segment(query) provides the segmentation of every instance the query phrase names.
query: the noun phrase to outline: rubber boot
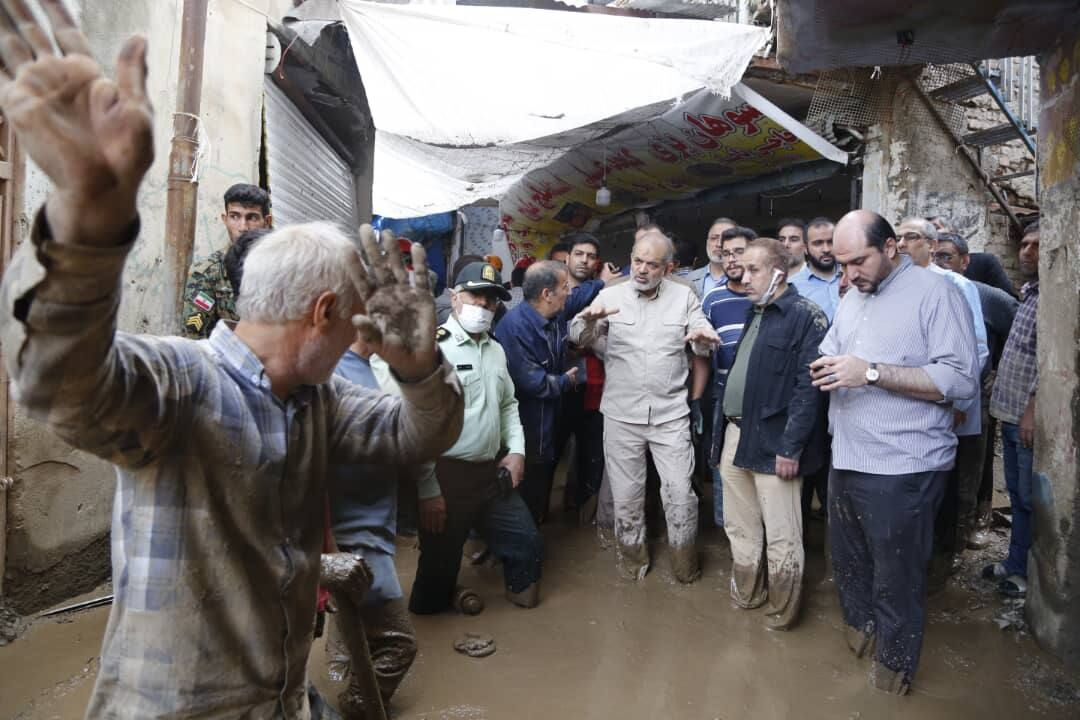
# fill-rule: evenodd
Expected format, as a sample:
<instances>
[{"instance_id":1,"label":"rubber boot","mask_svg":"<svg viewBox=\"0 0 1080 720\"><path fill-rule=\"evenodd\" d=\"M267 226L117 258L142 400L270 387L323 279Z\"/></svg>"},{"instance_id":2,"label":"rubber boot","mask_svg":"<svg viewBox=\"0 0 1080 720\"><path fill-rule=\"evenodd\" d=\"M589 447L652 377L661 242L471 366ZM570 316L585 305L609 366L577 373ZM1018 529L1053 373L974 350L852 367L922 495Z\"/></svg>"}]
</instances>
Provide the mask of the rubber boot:
<instances>
[{"instance_id":1,"label":"rubber boot","mask_svg":"<svg viewBox=\"0 0 1080 720\"><path fill-rule=\"evenodd\" d=\"M535 608L539 603L539 581L531 584L523 590L516 593L507 588L506 593L506 598L512 603L520 607L528 609Z\"/></svg>"},{"instance_id":2,"label":"rubber boot","mask_svg":"<svg viewBox=\"0 0 1080 720\"><path fill-rule=\"evenodd\" d=\"M480 595L471 589L464 586L456 586L453 602L453 607L462 614L467 615L478 615L483 611L485 606L483 600Z\"/></svg>"}]
</instances>

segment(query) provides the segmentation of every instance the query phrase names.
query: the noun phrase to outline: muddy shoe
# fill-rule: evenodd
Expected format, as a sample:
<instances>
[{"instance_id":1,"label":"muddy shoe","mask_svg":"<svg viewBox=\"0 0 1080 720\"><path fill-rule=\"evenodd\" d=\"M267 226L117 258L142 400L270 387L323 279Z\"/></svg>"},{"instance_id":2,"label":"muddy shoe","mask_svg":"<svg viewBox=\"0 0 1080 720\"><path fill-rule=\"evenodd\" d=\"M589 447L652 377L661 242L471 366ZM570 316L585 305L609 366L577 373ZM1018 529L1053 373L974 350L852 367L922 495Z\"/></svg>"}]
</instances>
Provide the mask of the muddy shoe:
<instances>
[{"instance_id":1,"label":"muddy shoe","mask_svg":"<svg viewBox=\"0 0 1080 720\"><path fill-rule=\"evenodd\" d=\"M615 540L613 528L597 523L597 535L599 544L602 550L606 550L612 548L615 544Z\"/></svg>"},{"instance_id":2,"label":"muddy shoe","mask_svg":"<svg viewBox=\"0 0 1080 720\"><path fill-rule=\"evenodd\" d=\"M488 656L492 654L496 651L496 645L493 637L486 634L468 632L461 638L454 642L454 649L458 652L467 655L471 657L480 658Z\"/></svg>"},{"instance_id":3,"label":"muddy shoe","mask_svg":"<svg viewBox=\"0 0 1080 720\"><path fill-rule=\"evenodd\" d=\"M539 582L530 585L522 591L514 593L507 587L506 594L506 598L514 604L520 607L528 609L536 607L539 603Z\"/></svg>"},{"instance_id":4,"label":"muddy shoe","mask_svg":"<svg viewBox=\"0 0 1080 720\"><path fill-rule=\"evenodd\" d=\"M649 569L648 549L644 544L631 546L616 543L616 566L619 576L627 580L639 581L644 579Z\"/></svg>"},{"instance_id":5,"label":"muddy shoe","mask_svg":"<svg viewBox=\"0 0 1080 720\"><path fill-rule=\"evenodd\" d=\"M454 597L453 606L457 611L463 614L472 616L480 614L485 608L483 600L479 594L469 588L462 586L457 586Z\"/></svg>"},{"instance_id":6,"label":"muddy shoe","mask_svg":"<svg viewBox=\"0 0 1080 720\"><path fill-rule=\"evenodd\" d=\"M910 689L910 685L902 672L892 670L876 661L872 664L869 676L869 684L874 688L890 694L901 695L907 695Z\"/></svg>"},{"instance_id":7,"label":"muddy shoe","mask_svg":"<svg viewBox=\"0 0 1080 720\"><path fill-rule=\"evenodd\" d=\"M700 578L701 574L697 548L694 542L683 546L670 548L673 573L678 582L689 584Z\"/></svg>"},{"instance_id":8,"label":"muddy shoe","mask_svg":"<svg viewBox=\"0 0 1080 720\"><path fill-rule=\"evenodd\" d=\"M993 537L991 533L985 530L980 530L971 534L967 540L966 545L967 549L972 550L983 550L989 546Z\"/></svg>"},{"instance_id":9,"label":"muddy shoe","mask_svg":"<svg viewBox=\"0 0 1080 720\"><path fill-rule=\"evenodd\" d=\"M875 634L873 627L873 623L868 623L865 629L859 629L845 625L844 632L845 639L850 650L858 658L862 658L871 652L873 646Z\"/></svg>"}]
</instances>

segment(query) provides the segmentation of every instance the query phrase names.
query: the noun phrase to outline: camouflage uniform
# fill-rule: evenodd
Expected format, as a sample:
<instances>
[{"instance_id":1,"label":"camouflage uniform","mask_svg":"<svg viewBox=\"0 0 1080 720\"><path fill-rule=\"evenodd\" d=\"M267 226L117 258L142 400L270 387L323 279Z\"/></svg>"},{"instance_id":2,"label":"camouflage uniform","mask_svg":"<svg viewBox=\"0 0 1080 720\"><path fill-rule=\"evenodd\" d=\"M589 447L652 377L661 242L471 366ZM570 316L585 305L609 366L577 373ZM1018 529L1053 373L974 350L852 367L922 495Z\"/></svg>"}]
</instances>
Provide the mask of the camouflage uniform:
<instances>
[{"instance_id":1,"label":"camouflage uniform","mask_svg":"<svg viewBox=\"0 0 1080 720\"><path fill-rule=\"evenodd\" d=\"M235 297L224 268L224 249L216 252L193 266L184 290L184 304L182 313L183 335L193 339L208 338L214 326L219 319L236 320Z\"/></svg>"}]
</instances>

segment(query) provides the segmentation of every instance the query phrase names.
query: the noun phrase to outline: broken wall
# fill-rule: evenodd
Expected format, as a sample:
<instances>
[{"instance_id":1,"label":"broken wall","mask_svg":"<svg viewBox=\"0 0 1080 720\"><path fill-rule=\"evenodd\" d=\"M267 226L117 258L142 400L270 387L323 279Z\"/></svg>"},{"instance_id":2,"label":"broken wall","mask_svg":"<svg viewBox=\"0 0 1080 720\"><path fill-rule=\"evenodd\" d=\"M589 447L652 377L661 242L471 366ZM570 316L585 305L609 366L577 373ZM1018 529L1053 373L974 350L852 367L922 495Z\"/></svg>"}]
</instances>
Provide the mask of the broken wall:
<instances>
[{"instance_id":1,"label":"broken wall","mask_svg":"<svg viewBox=\"0 0 1080 720\"><path fill-rule=\"evenodd\" d=\"M1040 127L1040 159L1043 213L1040 220L1040 293L1037 336L1038 342L1039 382L1036 402L1035 473L1033 480L1033 545L1029 561L1027 617L1036 638L1046 648L1074 667L1080 667L1080 436L1080 244L1075 231L1080 225L1080 24L1062 34L1043 61Z\"/></svg>"},{"instance_id":2,"label":"broken wall","mask_svg":"<svg viewBox=\"0 0 1080 720\"><path fill-rule=\"evenodd\" d=\"M14 484L8 495L7 532L4 595L21 612L30 612L95 587L109 575L108 537L116 474L108 464L67 446L16 408L8 449ZM266 22L267 16L279 18L293 5L292 0L215 0L209 3L201 116L203 151L198 164L199 191L195 254L196 259L224 247L227 238L219 219L224 189L236 182L258 182ZM114 0L107 3L83 1L69 3L80 16L94 52L110 74L121 43L131 34L142 33L149 39L149 93L155 112L155 161L140 190L141 237L126 266L119 327L129 332L171 333L174 324L166 321L161 293L166 196L173 110L175 106L182 0ZM16 236L26 238L33 215L48 193L49 183L28 161L23 206L17 221Z\"/></svg>"}]
</instances>

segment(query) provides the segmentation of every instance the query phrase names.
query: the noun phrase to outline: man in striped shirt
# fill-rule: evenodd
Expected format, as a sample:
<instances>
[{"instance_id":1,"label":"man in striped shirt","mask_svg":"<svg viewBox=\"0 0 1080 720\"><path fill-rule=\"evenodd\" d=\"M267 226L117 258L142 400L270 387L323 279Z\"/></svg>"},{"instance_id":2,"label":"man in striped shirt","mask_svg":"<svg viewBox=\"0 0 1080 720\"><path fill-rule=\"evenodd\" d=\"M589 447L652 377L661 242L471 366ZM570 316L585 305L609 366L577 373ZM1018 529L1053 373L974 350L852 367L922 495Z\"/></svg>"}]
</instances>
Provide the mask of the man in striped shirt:
<instances>
[{"instance_id":1,"label":"man in striped shirt","mask_svg":"<svg viewBox=\"0 0 1080 720\"><path fill-rule=\"evenodd\" d=\"M906 694L917 667L924 632L927 571L933 540L933 523L956 452L952 405L974 397L978 389L978 360L972 317L961 293L942 276L917 266L898 252L896 234L890 224L878 214L860 209L845 216L835 227L835 253L856 292L847 293L821 346L823 356L811 364L815 385L830 394L830 423L833 429L833 469L829 480L830 536L835 573L849 647L860 658L876 640L876 657L870 673L870 683L881 691Z\"/></svg>"},{"instance_id":2,"label":"man in striped shirt","mask_svg":"<svg viewBox=\"0 0 1080 720\"><path fill-rule=\"evenodd\" d=\"M716 253L722 261L727 282L710 290L703 299L702 309L720 338L720 344L712 355L713 367L713 386L712 390L713 406L707 409L713 419L712 428L712 447L709 457L714 491L714 521L718 527L724 527L722 481L718 466L724 434L724 416L717 409L723 397L728 373L734 361L736 347L742 335L747 313L751 305L743 278L744 270L742 259L748 243L756 239L757 235L751 228L733 227L722 232L718 249Z\"/></svg>"}]
</instances>

